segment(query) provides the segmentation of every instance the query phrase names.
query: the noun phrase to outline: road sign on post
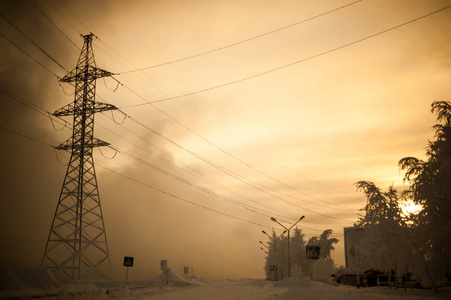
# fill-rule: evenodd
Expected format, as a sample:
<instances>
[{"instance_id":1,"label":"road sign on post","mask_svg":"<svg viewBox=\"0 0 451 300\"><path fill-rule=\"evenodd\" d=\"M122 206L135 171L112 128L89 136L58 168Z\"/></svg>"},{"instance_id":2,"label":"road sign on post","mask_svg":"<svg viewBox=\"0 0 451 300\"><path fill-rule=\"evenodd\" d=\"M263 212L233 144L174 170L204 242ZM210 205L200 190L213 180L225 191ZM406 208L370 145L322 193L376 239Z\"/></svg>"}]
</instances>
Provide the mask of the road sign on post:
<instances>
[{"instance_id":1,"label":"road sign on post","mask_svg":"<svg viewBox=\"0 0 451 300\"><path fill-rule=\"evenodd\" d=\"M318 260L320 257L320 247L318 246L306 246L306 255L307 259ZM312 279L313 279L313 275L314 263L312 262L310 266L310 274Z\"/></svg>"},{"instance_id":2,"label":"road sign on post","mask_svg":"<svg viewBox=\"0 0 451 300\"><path fill-rule=\"evenodd\" d=\"M126 279L125 283L127 286L128 280L128 271L129 267L133 267L134 259L134 257L124 257L124 262L123 264L126 268L127 266Z\"/></svg>"},{"instance_id":3,"label":"road sign on post","mask_svg":"<svg viewBox=\"0 0 451 300\"><path fill-rule=\"evenodd\" d=\"M162 272L163 271L165 275L165 283L164 281L163 285L168 285L169 277L169 270L167 266L167 260L161 260L160 264Z\"/></svg>"},{"instance_id":4,"label":"road sign on post","mask_svg":"<svg viewBox=\"0 0 451 300\"><path fill-rule=\"evenodd\" d=\"M318 246L306 246L306 257L309 259L319 259L320 249L320 247Z\"/></svg>"},{"instance_id":5,"label":"road sign on post","mask_svg":"<svg viewBox=\"0 0 451 300\"><path fill-rule=\"evenodd\" d=\"M270 265L270 267L269 268L272 273L272 281L275 281L276 279L276 272L277 268L276 265Z\"/></svg>"},{"instance_id":6,"label":"road sign on post","mask_svg":"<svg viewBox=\"0 0 451 300\"><path fill-rule=\"evenodd\" d=\"M134 257L124 257L124 266L129 267L133 267L134 259Z\"/></svg>"},{"instance_id":7,"label":"road sign on post","mask_svg":"<svg viewBox=\"0 0 451 300\"><path fill-rule=\"evenodd\" d=\"M161 270L164 271L167 269L167 260L161 260L160 264L161 266Z\"/></svg>"}]
</instances>

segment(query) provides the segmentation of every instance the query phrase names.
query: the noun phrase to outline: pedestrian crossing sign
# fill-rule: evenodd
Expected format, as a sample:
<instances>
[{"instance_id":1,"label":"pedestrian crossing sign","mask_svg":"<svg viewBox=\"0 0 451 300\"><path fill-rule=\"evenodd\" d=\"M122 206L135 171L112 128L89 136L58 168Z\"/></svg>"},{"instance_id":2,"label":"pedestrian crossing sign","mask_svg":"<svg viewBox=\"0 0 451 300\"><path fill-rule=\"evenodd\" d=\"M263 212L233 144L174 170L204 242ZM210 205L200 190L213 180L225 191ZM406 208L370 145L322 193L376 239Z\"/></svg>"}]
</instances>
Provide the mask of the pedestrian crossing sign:
<instances>
[{"instance_id":1,"label":"pedestrian crossing sign","mask_svg":"<svg viewBox=\"0 0 451 300\"><path fill-rule=\"evenodd\" d=\"M320 247L318 246L306 246L306 257L309 259L319 259L320 251Z\"/></svg>"}]
</instances>

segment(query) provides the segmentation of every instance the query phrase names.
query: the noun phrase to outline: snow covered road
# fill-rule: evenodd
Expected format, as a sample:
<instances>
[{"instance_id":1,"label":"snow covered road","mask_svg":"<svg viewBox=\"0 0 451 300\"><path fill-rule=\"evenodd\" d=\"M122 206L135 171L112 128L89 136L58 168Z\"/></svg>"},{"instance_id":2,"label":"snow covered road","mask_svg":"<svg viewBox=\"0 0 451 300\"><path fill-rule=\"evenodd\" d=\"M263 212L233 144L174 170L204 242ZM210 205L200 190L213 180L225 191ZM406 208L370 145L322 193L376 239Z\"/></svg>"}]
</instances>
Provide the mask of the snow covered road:
<instances>
[{"instance_id":1,"label":"snow covered road","mask_svg":"<svg viewBox=\"0 0 451 300\"><path fill-rule=\"evenodd\" d=\"M406 293L401 289L396 290L392 289L375 287L358 289L354 287L340 285L338 286L312 281L308 278L302 280L290 278L285 280L273 283L269 281L258 279L224 280L218 281L207 281L203 284L187 286L169 286L164 289L148 293L138 294L120 297L120 299L153 300L166 300L177 299L188 300L211 299L237 300L238 299L262 300L266 299L276 300L281 299L285 300L300 299L344 299L348 300L361 299L367 300L386 299L407 299L411 300L434 299L451 299L451 289L443 290L439 293L435 293L430 290L420 290L408 289ZM119 297L111 297L117 299Z\"/></svg>"},{"instance_id":2,"label":"snow covered road","mask_svg":"<svg viewBox=\"0 0 451 300\"><path fill-rule=\"evenodd\" d=\"M286 287L270 287L267 281L250 279L251 280L247 280L242 280L210 281L203 285L190 286L177 288L171 291L165 291L165 292L152 295L142 295L138 299L160 299L164 300L175 299L184 299L188 300L195 299L283 299L279 297L289 289Z\"/></svg>"},{"instance_id":3,"label":"snow covered road","mask_svg":"<svg viewBox=\"0 0 451 300\"><path fill-rule=\"evenodd\" d=\"M145 300L167 300L171 299L190 300L200 300L204 299L213 300L219 299L223 300L234 299L285 300L304 299L313 300L317 299L374 300L386 300L403 299L407 300L451 299L451 287L439 289L439 293L435 293L429 289L409 289L405 292L401 289L391 289L384 287L358 288L350 286L339 285L332 281L330 277L319 278L315 281L309 277L297 278L286 278L280 281L274 282L258 279L218 280L199 279L194 277L186 280L171 273L169 285L163 285L160 276L150 280L129 282L127 286L124 281L84 281L64 282L55 277L48 269L24 269L4 268L0 267L0 299L91 299L118 300L122 299Z\"/></svg>"}]
</instances>

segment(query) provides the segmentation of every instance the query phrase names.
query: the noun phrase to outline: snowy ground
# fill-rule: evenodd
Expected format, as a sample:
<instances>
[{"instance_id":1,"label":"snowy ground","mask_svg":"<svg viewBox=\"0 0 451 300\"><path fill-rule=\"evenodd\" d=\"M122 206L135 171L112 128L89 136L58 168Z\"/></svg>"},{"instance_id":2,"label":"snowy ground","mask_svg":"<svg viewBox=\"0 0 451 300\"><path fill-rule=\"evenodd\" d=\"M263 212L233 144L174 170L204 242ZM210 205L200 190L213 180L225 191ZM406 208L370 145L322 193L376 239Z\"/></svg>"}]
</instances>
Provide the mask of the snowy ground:
<instances>
[{"instance_id":1,"label":"snowy ground","mask_svg":"<svg viewBox=\"0 0 451 300\"><path fill-rule=\"evenodd\" d=\"M348 300L359 299L371 300L382 299L451 299L451 289L442 290L438 293L428 290L417 290L409 289L405 292L401 290L374 287L370 288L361 288L339 285L336 286L316 281L312 281L309 277L302 280L290 278L285 280L272 283L272 282L260 279L223 280L221 281L208 281L201 285L194 285L181 287L175 286L169 286L163 289L158 289L144 293L130 290L128 295L116 296L111 294L111 299L133 299L142 300L146 299L157 300L182 299L186 300L197 299L235 299L269 299L273 300L280 299L286 300L299 299L344 299Z\"/></svg>"},{"instance_id":2,"label":"snowy ground","mask_svg":"<svg viewBox=\"0 0 451 300\"><path fill-rule=\"evenodd\" d=\"M370 300L383 299L451 299L451 288L440 289L439 293L435 293L431 290L408 289L405 293L403 289L390 289L386 287L357 288L350 286L338 285L327 278L317 281L312 280L308 277L302 279L290 278L275 282L258 279L220 280L191 279L187 281L174 273L170 276L158 276L152 280L137 282L131 282L127 285L122 281L107 281L65 282L60 280L47 270L39 269L25 270L0 268L0 299L96 299L113 300L117 299L156 300L181 299L185 300L198 299L261 299L283 300L302 299L344 299L348 300L359 299ZM165 278L171 281L167 286L160 282Z\"/></svg>"}]
</instances>

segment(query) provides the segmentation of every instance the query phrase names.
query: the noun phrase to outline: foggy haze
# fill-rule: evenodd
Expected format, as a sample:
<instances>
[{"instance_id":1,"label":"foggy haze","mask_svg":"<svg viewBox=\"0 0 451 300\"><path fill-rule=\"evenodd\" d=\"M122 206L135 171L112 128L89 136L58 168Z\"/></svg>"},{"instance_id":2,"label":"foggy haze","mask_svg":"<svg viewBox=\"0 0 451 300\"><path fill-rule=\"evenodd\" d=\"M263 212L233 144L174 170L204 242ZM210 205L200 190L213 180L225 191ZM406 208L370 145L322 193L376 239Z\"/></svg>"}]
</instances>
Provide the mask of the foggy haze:
<instances>
[{"instance_id":1,"label":"foggy haze","mask_svg":"<svg viewBox=\"0 0 451 300\"><path fill-rule=\"evenodd\" d=\"M129 275L131 281L159 275L160 260L167 259L169 266L181 274L185 265L194 269L194 275L214 279L251 277L263 278L264 255L258 240L267 241L261 230L283 232L270 216L293 223L304 214L305 218L298 225L309 238L332 228L334 237L340 240L332 256L338 266L344 264L343 227L352 226L366 201L364 195L355 191L354 182L371 179L380 187L403 185L397 163L404 156L422 157L434 123L430 110L431 101L450 99L451 54L450 50L451 10L445 10L375 37L306 61L300 61L389 29L447 6L449 1L363 1L299 24L258 38L252 38L322 14L352 2L342 1L212 1L21 1L0 1L2 13L0 47L2 62L0 66L1 159L0 236L1 241L0 266L39 267L66 170L70 154L52 149L71 136L73 127L51 122L41 111L52 112L74 101L73 86L57 81L68 72L57 65L49 56L70 72L75 66L84 40L79 35L93 33L99 38L93 41L96 66L114 73L114 78L97 79L97 100L112 103L132 118L127 118L119 111L96 114L94 136L108 142L120 152L108 148L94 149L94 158L114 278L124 279L123 256L133 256L136 262ZM155 166L175 175L191 184L157 171ZM247 39L241 44L197 56ZM41 47L48 55L39 50L29 39Z\"/></svg>"}]
</instances>

